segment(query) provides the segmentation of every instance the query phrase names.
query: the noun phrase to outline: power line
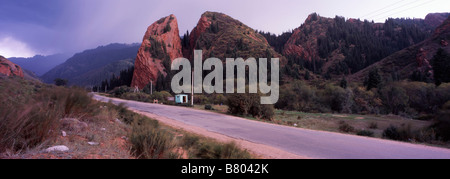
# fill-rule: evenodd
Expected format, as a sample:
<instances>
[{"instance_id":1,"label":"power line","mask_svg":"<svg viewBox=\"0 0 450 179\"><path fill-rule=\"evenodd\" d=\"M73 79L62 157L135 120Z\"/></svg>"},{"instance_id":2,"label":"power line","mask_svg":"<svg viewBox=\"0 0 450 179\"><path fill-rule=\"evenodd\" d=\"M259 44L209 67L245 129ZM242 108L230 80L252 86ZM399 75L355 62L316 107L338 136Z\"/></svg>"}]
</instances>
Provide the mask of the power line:
<instances>
[{"instance_id":1,"label":"power line","mask_svg":"<svg viewBox=\"0 0 450 179\"><path fill-rule=\"evenodd\" d=\"M432 1L436 1L435 0L431 0L426 2L413 7L411 7L407 9L394 13L388 15L381 18L375 20L385 19L383 18L389 17L393 15L397 14L413 9L421 6L432 2Z\"/></svg>"},{"instance_id":2,"label":"power line","mask_svg":"<svg viewBox=\"0 0 450 179\"><path fill-rule=\"evenodd\" d=\"M399 0L401 1L396 1L398 2L394 3L382 8L375 11L373 11L365 15L360 17L361 19L369 15L371 15L387 8L395 5L401 2L406 1L404 0Z\"/></svg>"},{"instance_id":3,"label":"power line","mask_svg":"<svg viewBox=\"0 0 450 179\"><path fill-rule=\"evenodd\" d=\"M421 0L417 0L411 3L401 4L398 6L391 6L394 8L387 9L387 10L377 14L369 16L369 17L366 18L368 19L378 17L381 15L388 13L396 9L399 9L404 7L410 5L414 4L420 1Z\"/></svg>"}]
</instances>

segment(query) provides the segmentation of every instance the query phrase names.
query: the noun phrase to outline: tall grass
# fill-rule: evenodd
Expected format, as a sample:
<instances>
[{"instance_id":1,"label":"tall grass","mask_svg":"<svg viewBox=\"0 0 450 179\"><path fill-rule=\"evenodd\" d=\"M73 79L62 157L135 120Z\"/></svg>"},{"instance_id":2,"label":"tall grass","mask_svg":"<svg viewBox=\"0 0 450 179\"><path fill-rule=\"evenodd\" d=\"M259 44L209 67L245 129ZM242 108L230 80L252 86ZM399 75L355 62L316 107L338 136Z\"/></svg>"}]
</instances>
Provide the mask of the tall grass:
<instances>
[{"instance_id":1,"label":"tall grass","mask_svg":"<svg viewBox=\"0 0 450 179\"><path fill-rule=\"evenodd\" d=\"M245 150L239 149L235 143L232 143L220 144L209 142L204 142L199 144L197 151L196 156L203 159L247 159L251 158L250 154Z\"/></svg>"},{"instance_id":2,"label":"tall grass","mask_svg":"<svg viewBox=\"0 0 450 179\"><path fill-rule=\"evenodd\" d=\"M183 147L191 151L194 156L193 157L205 159L247 159L252 158L249 152L240 148L233 142L222 144L209 139L202 138L198 136L190 134L188 134L183 137L182 142L181 141Z\"/></svg>"},{"instance_id":3,"label":"tall grass","mask_svg":"<svg viewBox=\"0 0 450 179\"><path fill-rule=\"evenodd\" d=\"M94 107L95 103L91 99L86 92L80 89L69 89L61 87L56 87L39 83L18 79L0 79L0 153L9 150L16 152L32 148L47 142L54 140L59 132L60 124L60 118L69 117L93 116L98 108Z\"/></svg>"},{"instance_id":4,"label":"tall grass","mask_svg":"<svg viewBox=\"0 0 450 179\"><path fill-rule=\"evenodd\" d=\"M177 138L173 137L178 133L166 127L161 127L157 121L128 110L123 104L117 106L112 104L105 104L94 101L83 89L58 87L19 79L7 79L0 79L0 153L7 152L19 153L26 150L41 146L45 146L56 140L62 128L61 119L67 117L76 118L82 121L97 120L103 121L117 117L132 127L128 135L131 146L131 152L138 158L180 158L180 148L193 149L193 155L197 158L250 158L248 152L240 149L233 143L225 144L221 144L202 137L193 137L189 143L190 138L184 137L185 144L180 145Z\"/></svg>"},{"instance_id":5,"label":"tall grass","mask_svg":"<svg viewBox=\"0 0 450 179\"><path fill-rule=\"evenodd\" d=\"M159 128L159 125L152 120L143 118L133 122L132 127L132 131L129 138L132 145L132 151L137 158L148 159L168 158L171 154L171 149L175 148L173 141L173 136L168 132Z\"/></svg>"},{"instance_id":6,"label":"tall grass","mask_svg":"<svg viewBox=\"0 0 450 179\"><path fill-rule=\"evenodd\" d=\"M132 147L132 152L137 158L146 159L173 158L180 158L178 151L178 149L182 148L190 153L190 156L194 158L211 159L242 159L251 158L251 155L245 150L240 149L235 143L222 144L206 138L190 134L186 134L180 139L176 138L173 131L160 127L158 121L150 119L144 116L138 115L136 119L132 122L132 130L129 137Z\"/></svg>"}]
</instances>

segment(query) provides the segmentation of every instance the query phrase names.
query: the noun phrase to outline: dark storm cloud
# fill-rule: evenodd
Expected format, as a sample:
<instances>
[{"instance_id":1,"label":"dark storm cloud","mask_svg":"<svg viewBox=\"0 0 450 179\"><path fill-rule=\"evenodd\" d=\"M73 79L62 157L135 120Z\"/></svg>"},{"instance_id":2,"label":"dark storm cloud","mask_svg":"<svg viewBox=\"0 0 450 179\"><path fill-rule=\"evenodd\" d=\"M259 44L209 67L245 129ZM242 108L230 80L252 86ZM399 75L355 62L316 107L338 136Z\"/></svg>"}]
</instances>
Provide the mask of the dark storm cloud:
<instances>
[{"instance_id":1,"label":"dark storm cloud","mask_svg":"<svg viewBox=\"0 0 450 179\"><path fill-rule=\"evenodd\" d=\"M391 0L368 1L352 0L318 0L314 1L302 0L192 0L166 0L162 1L152 0L0 0L0 53L8 53L14 56L23 56L35 54L50 54L64 52L78 52L86 49L117 42L122 43L132 43L141 41L147 27L160 18L172 14L177 16L180 30L182 34L194 27L202 13L206 11L213 11L222 12L235 18L255 29L273 32L279 34L284 31L298 27L310 13L316 12L323 16L330 17L337 15L348 17L359 17L372 11L393 3ZM431 3L419 8L413 9L394 15L404 17L424 17L426 13L431 12L449 11L450 4L448 0L436 0Z\"/></svg>"},{"instance_id":2,"label":"dark storm cloud","mask_svg":"<svg viewBox=\"0 0 450 179\"><path fill-rule=\"evenodd\" d=\"M19 48L15 51L25 50L23 51L32 51L35 53L52 53L52 51L57 50L52 48L59 34L57 27L60 20L60 15L64 9L63 1L53 0L43 0L39 1L33 0L27 0L5 1L1 1L0 22L0 41L6 39L11 44L2 44L5 45L9 45L12 50ZM22 47L20 43L24 43L27 47ZM19 43L19 47L13 46L18 43Z\"/></svg>"}]
</instances>

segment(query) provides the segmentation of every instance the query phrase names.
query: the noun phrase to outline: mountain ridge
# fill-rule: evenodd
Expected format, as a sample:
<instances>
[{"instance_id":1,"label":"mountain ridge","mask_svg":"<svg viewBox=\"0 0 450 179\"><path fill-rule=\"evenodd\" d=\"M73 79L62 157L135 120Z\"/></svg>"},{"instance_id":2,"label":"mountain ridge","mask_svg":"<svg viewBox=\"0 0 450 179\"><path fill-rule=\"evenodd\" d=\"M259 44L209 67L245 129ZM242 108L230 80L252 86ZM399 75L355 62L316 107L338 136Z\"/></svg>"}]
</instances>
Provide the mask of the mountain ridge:
<instances>
[{"instance_id":1,"label":"mountain ridge","mask_svg":"<svg viewBox=\"0 0 450 179\"><path fill-rule=\"evenodd\" d=\"M450 53L450 47L448 44L450 41L450 17L448 17L440 26L435 29L435 31L431 37L420 43L406 48L393 54L370 66L365 69L358 72L351 76L350 75L350 79L357 81L361 81L371 71L375 69L379 69L381 71L381 75L385 78L392 78L391 75L395 73L396 78L403 79L409 79L414 72L419 73L422 75L427 76L432 78L433 73L431 65L431 60L438 50L440 48L441 48L448 53Z\"/></svg>"},{"instance_id":2,"label":"mountain ridge","mask_svg":"<svg viewBox=\"0 0 450 179\"><path fill-rule=\"evenodd\" d=\"M389 19L384 23L378 23L370 22L366 20L362 21L358 19L346 18L338 16L332 18L322 17L315 13L313 13L306 19L304 24L294 30L290 38L284 46L283 55L292 61L296 61L300 65L314 72L323 76L329 76L333 75L339 77L343 75L355 73L393 53L402 49L421 42L431 35L433 27L427 26L424 19Z\"/></svg>"},{"instance_id":3,"label":"mountain ridge","mask_svg":"<svg viewBox=\"0 0 450 179\"><path fill-rule=\"evenodd\" d=\"M94 49L88 49L74 55L65 62L57 66L48 72L41 76L42 80L47 83L53 83L53 80L57 78L67 79L69 85L90 86L98 85L103 80L109 77L113 73L117 75L121 70L126 69L132 64L126 63L134 60L136 54L139 46L136 44L122 44L114 43L104 46L100 46ZM126 64L123 66L119 65L116 71L112 72L102 71L106 66L113 63L122 64ZM85 75L87 74L98 74L93 76ZM93 71L97 71L99 73L94 73Z\"/></svg>"},{"instance_id":4,"label":"mountain ridge","mask_svg":"<svg viewBox=\"0 0 450 179\"><path fill-rule=\"evenodd\" d=\"M40 76L51 70L53 68L65 62L72 54L53 54L55 55L50 55L46 56L42 55L36 55L32 57L28 58L15 57L9 58L9 60L21 66L21 67L34 73L38 76Z\"/></svg>"}]
</instances>

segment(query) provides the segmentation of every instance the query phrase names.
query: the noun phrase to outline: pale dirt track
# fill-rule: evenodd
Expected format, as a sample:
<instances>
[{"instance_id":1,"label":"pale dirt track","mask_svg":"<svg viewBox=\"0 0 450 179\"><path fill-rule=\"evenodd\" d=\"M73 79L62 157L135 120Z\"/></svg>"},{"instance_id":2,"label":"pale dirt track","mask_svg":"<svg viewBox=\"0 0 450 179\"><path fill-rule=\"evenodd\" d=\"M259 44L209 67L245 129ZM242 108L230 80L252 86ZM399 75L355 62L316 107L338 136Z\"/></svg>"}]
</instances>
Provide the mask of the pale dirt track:
<instances>
[{"instance_id":1,"label":"pale dirt track","mask_svg":"<svg viewBox=\"0 0 450 179\"><path fill-rule=\"evenodd\" d=\"M328 132L310 130L259 122L222 114L182 107L145 103L125 100L94 95L95 99L106 102L110 100L116 104L123 103L130 109L160 121L164 124L225 142L234 141L242 147L262 158L281 158L285 159L298 158L327 158L336 159L367 158L386 159L395 158L408 159L413 158L437 159L441 158L450 159L450 150L446 149L421 145L357 136Z\"/></svg>"}]
</instances>

